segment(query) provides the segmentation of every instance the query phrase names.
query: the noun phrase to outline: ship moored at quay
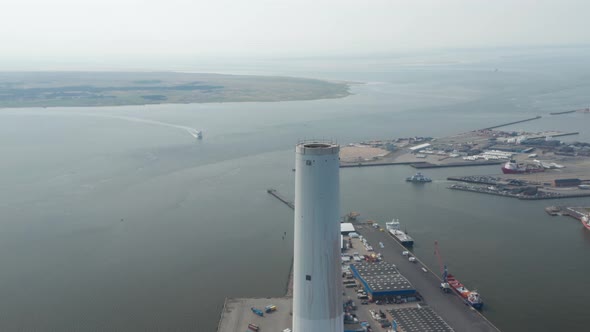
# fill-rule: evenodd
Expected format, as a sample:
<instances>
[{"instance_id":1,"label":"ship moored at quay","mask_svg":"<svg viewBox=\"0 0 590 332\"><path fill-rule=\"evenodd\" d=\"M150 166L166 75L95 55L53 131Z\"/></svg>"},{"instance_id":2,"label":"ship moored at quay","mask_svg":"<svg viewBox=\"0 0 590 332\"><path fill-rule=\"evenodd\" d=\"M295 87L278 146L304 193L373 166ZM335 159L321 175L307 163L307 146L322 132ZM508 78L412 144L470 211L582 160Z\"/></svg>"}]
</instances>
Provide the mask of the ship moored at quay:
<instances>
[{"instance_id":1,"label":"ship moored at quay","mask_svg":"<svg viewBox=\"0 0 590 332\"><path fill-rule=\"evenodd\" d=\"M471 291L468 289L458 280L451 274L448 273L448 269L446 265L444 265L437 241L436 240L434 244L435 250L435 256L437 257L439 265L441 272L442 281L440 285L441 290L445 292L450 292L451 290L455 292L462 298L464 299L465 303L476 309L481 310L483 306L483 301L481 295L476 291Z\"/></svg>"},{"instance_id":2,"label":"ship moored at quay","mask_svg":"<svg viewBox=\"0 0 590 332\"><path fill-rule=\"evenodd\" d=\"M480 295L477 291L471 291L468 289L458 280L451 274L446 275L446 282L452 287L454 291L458 293L461 297L465 299L466 303L470 305L476 309L482 309L483 305L483 301Z\"/></svg>"},{"instance_id":3,"label":"ship moored at quay","mask_svg":"<svg viewBox=\"0 0 590 332\"><path fill-rule=\"evenodd\" d=\"M394 219L390 222L386 222L386 229L388 233L392 236L404 246L409 247L413 246L414 242L414 239L407 234L408 233L401 230L401 229L399 220Z\"/></svg>"},{"instance_id":4,"label":"ship moored at quay","mask_svg":"<svg viewBox=\"0 0 590 332\"><path fill-rule=\"evenodd\" d=\"M490 332L499 330L478 311L466 306L467 302L457 292L445 293L439 287L441 280L440 275L433 273L427 266L405 247L388 231L377 223L365 220L360 221L357 213L350 213L344 219L353 225L354 231L346 233L342 232L342 284L344 295L340 298L344 311L344 331L391 331L392 326L399 331L435 331L446 332L459 331ZM289 291L293 284L289 281L287 289L287 296L280 298L272 298L226 299L217 332L233 332L249 328L250 324L262 331L298 331L293 329L292 318L293 299ZM251 307L262 308L271 303L276 306L277 310L261 316L252 311ZM362 258L360 262L351 259L353 252L358 257ZM290 201L279 200L288 206L292 206ZM278 199L277 192L269 191L272 196Z\"/></svg>"},{"instance_id":5,"label":"ship moored at quay","mask_svg":"<svg viewBox=\"0 0 590 332\"><path fill-rule=\"evenodd\" d=\"M503 165L501 169L504 174L514 174L533 173L542 172L546 169L538 165L534 165L528 164L530 165L519 164L514 160L510 160Z\"/></svg>"},{"instance_id":6,"label":"ship moored at quay","mask_svg":"<svg viewBox=\"0 0 590 332\"><path fill-rule=\"evenodd\" d=\"M452 275L448 275L446 280L442 279L440 274L435 274L417 257L406 249L386 228L384 229L372 221L354 221L353 223L365 240L369 243L384 243L378 251L383 260L393 264L396 270L404 276L416 290L419 298L423 298L421 306L430 306L436 309L436 313L442 318L456 331L499 331L496 327L483 316L480 311L483 307L483 301L479 292L468 289ZM464 326L466 317L460 318L451 312L460 312L469 313L469 323ZM447 291L440 286L445 282L450 283ZM472 308L478 310L465 310L465 308ZM423 331L419 329L415 331ZM373 227L364 226L369 225Z\"/></svg>"}]
</instances>

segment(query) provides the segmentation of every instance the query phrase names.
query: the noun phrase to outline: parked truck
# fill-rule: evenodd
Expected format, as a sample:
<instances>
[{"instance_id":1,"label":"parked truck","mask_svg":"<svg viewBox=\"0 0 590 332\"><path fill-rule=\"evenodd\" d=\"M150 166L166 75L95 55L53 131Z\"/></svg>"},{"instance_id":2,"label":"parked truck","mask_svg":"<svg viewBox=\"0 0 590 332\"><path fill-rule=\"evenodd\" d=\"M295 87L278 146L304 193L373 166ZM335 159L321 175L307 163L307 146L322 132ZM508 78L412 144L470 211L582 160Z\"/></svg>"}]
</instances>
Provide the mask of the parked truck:
<instances>
[{"instance_id":1,"label":"parked truck","mask_svg":"<svg viewBox=\"0 0 590 332\"><path fill-rule=\"evenodd\" d=\"M251 311L255 314L259 316L263 317L264 313L262 312L263 311L254 307L251 307Z\"/></svg>"}]
</instances>

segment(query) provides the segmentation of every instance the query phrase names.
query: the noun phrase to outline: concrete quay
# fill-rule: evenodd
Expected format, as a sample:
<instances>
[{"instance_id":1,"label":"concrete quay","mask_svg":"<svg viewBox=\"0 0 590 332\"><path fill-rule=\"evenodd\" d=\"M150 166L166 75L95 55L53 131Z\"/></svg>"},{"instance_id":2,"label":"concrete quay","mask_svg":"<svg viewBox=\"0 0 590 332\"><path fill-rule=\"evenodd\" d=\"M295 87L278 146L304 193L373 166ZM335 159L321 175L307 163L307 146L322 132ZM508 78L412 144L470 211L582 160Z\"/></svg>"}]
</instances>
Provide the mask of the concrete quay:
<instances>
[{"instance_id":1,"label":"concrete quay","mask_svg":"<svg viewBox=\"0 0 590 332\"><path fill-rule=\"evenodd\" d=\"M356 298L356 288L344 288L342 301L353 300L357 308L354 313L359 321L367 321L375 332L385 332L392 331L382 327L372 317L370 310L388 312L387 318L390 322L392 318L391 312L403 309L426 307L441 321L445 332L447 327L455 331L477 332L500 331L479 312L466 304L460 296L454 293L444 293L439 289L441 279L418 259L416 263L409 262L408 257L402 255L402 251L408 250L385 231L375 228L370 225L356 222L355 227L358 233L364 236L376 251L382 254L385 262L396 265L398 270L413 286L418 291L421 301L401 304L382 304L370 303L366 305L361 305L361 300ZM226 299L217 331L224 332L247 331L250 323L255 324L260 327L260 331L282 331L292 326L292 270L287 287L287 296L278 298L230 298ZM358 239L350 239L354 246L345 252L350 255L354 252L358 252L362 255L370 254ZM251 311L252 306L262 310L269 304L277 305L278 311L271 313L265 313L263 317L258 316ZM269 188L268 192L283 203L292 208L292 203L275 191ZM414 327L427 322L418 317L411 323ZM354 330L360 327L358 324L346 325L346 329ZM400 324L399 331L406 332ZM383 249L378 245L379 241L383 243Z\"/></svg>"},{"instance_id":2,"label":"concrete quay","mask_svg":"<svg viewBox=\"0 0 590 332\"><path fill-rule=\"evenodd\" d=\"M545 208L545 210L549 215L554 216L568 216L575 219L579 221L590 212L590 207L579 207L557 206L550 206Z\"/></svg>"},{"instance_id":3,"label":"concrete quay","mask_svg":"<svg viewBox=\"0 0 590 332\"><path fill-rule=\"evenodd\" d=\"M260 331L275 331L280 332L292 326L292 297L282 297L280 298L229 298L225 301L217 331L220 332L230 332L249 331L248 324L252 323L260 327ZM277 311L270 313L264 313L263 317L258 316L252 312L251 308L254 307L263 311L266 306L271 304L277 306Z\"/></svg>"},{"instance_id":4,"label":"concrete quay","mask_svg":"<svg viewBox=\"0 0 590 332\"><path fill-rule=\"evenodd\" d=\"M419 293L427 305L431 308L447 323L456 331L479 331L486 332L499 330L478 311L467 305L459 295L453 292L449 293L445 293L440 290L441 279L424 264L419 259L414 263L409 261L407 257L402 255L402 251L409 250L404 247L385 231L381 231L367 224L356 224L357 231L374 247L376 251L382 254L384 261L394 264L402 275L406 277ZM351 250L361 252L364 248L358 246ZM384 244L384 248L379 248L375 245L381 242ZM485 292L482 294L485 302ZM424 272L423 268L428 271Z\"/></svg>"},{"instance_id":5,"label":"concrete quay","mask_svg":"<svg viewBox=\"0 0 590 332\"><path fill-rule=\"evenodd\" d=\"M344 288L343 303L347 300L353 300L357 308L354 312L359 321L366 321L371 325L374 332L385 332L392 331L382 327L371 316L370 310L377 312L381 310L388 313L388 318L391 322L390 310L425 307L430 309L454 331L477 332L495 332L500 331L479 312L464 303L463 299L454 293L443 293L439 287L441 279L419 260L415 263L410 262L401 252L407 250L387 233L374 228L370 225L357 223L355 226L358 232L383 255L383 260L396 266L402 275L406 277L418 292L422 301L399 304L382 304L370 303L366 305L361 305L361 300L356 298L356 289ZM292 326L292 296L287 296L279 298L232 298L226 299L217 332L225 332L246 331L249 323L258 325L261 331L281 331ZM260 317L254 314L250 308L255 307L262 310L268 304L273 304L278 307L278 311ZM358 251L360 255L369 254L358 239L352 239L353 247L347 250L348 255ZM349 329L357 329L359 324L345 326ZM413 325L425 324L419 319ZM383 248L377 245L380 241L384 244ZM399 325L399 331L404 331L403 326Z\"/></svg>"},{"instance_id":6,"label":"concrete quay","mask_svg":"<svg viewBox=\"0 0 590 332\"><path fill-rule=\"evenodd\" d=\"M507 126L520 123L536 120L542 118L542 116L537 116L535 117L522 120L516 121L511 122L497 125L491 127L487 127L480 130L489 130Z\"/></svg>"}]
</instances>

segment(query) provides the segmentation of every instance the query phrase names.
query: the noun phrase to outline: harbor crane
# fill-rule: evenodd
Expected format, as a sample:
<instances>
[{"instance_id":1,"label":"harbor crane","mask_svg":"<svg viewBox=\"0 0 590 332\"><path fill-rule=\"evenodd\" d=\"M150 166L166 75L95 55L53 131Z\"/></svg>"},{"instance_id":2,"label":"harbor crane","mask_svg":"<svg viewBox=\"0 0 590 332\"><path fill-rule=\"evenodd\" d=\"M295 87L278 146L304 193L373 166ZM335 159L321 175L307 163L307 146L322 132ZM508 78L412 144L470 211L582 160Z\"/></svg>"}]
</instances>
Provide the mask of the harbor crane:
<instances>
[{"instance_id":1,"label":"harbor crane","mask_svg":"<svg viewBox=\"0 0 590 332\"><path fill-rule=\"evenodd\" d=\"M451 290L449 283L447 281L448 270L446 265L443 264L443 261L441 256L440 253L438 245L438 241L435 241L434 244L435 248L435 252L434 253L438 260L439 267L442 278L442 282L440 285L441 291L442 289L445 293L449 293Z\"/></svg>"}]
</instances>

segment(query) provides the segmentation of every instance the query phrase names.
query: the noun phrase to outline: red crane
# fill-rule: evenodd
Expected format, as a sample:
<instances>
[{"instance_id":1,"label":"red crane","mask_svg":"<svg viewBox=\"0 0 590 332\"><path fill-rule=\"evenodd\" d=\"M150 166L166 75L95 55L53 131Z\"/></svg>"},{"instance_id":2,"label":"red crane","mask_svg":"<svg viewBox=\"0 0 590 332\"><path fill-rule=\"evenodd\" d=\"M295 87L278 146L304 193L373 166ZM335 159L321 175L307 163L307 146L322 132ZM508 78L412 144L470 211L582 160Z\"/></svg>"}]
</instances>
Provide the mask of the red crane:
<instances>
[{"instance_id":1,"label":"red crane","mask_svg":"<svg viewBox=\"0 0 590 332\"><path fill-rule=\"evenodd\" d=\"M441 276L444 272L442 258L440 254L439 248L438 245L438 241L435 241L434 244L435 248L434 255L437 257L440 270Z\"/></svg>"}]
</instances>

